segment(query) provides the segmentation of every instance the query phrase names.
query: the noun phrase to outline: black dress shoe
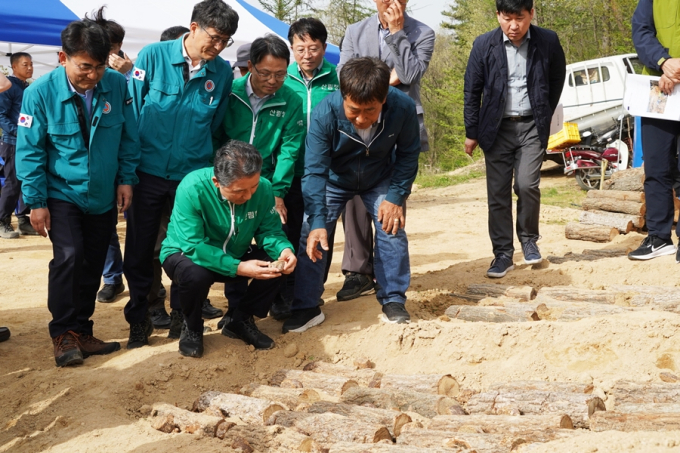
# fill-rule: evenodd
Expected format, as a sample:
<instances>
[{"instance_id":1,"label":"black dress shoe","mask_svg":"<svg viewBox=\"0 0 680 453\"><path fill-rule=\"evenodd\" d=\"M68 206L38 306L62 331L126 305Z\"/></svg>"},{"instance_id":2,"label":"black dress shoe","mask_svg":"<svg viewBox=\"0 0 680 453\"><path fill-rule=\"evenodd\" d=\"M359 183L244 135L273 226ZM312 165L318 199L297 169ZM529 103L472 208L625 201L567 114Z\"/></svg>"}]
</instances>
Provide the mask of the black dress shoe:
<instances>
[{"instance_id":1,"label":"black dress shoe","mask_svg":"<svg viewBox=\"0 0 680 453\"><path fill-rule=\"evenodd\" d=\"M292 300L287 300L279 294L274 300L270 308L269 313L272 317L276 320L282 321L288 319L291 315Z\"/></svg>"},{"instance_id":2,"label":"black dress shoe","mask_svg":"<svg viewBox=\"0 0 680 453\"><path fill-rule=\"evenodd\" d=\"M212 306L209 299L205 299L202 306L202 317L206 319L212 319L217 318L223 316L223 312L222 310Z\"/></svg>"},{"instance_id":3,"label":"black dress shoe","mask_svg":"<svg viewBox=\"0 0 680 453\"><path fill-rule=\"evenodd\" d=\"M175 339L181 338L180 337L184 321L184 317L183 314L180 310L172 309L170 315L170 319L171 319L169 328L168 337L166 338Z\"/></svg>"},{"instance_id":4,"label":"black dress shoe","mask_svg":"<svg viewBox=\"0 0 680 453\"><path fill-rule=\"evenodd\" d=\"M159 289L158 292L157 297L160 298L165 299L167 295L167 291L165 287L161 284Z\"/></svg>"},{"instance_id":5,"label":"black dress shoe","mask_svg":"<svg viewBox=\"0 0 680 453\"><path fill-rule=\"evenodd\" d=\"M9 328L5 327L0 327L0 342L3 342L9 339L11 335Z\"/></svg>"},{"instance_id":6,"label":"black dress shoe","mask_svg":"<svg viewBox=\"0 0 680 453\"><path fill-rule=\"evenodd\" d=\"M97 301L104 303L110 303L115 301L117 296L125 290L125 286L122 282L118 284L104 284L100 291L97 294Z\"/></svg>"},{"instance_id":7,"label":"black dress shoe","mask_svg":"<svg viewBox=\"0 0 680 453\"><path fill-rule=\"evenodd\" d=\"M169 329L171 324L171 317L167 312L164 306L150 310L150 315L152 323L155 329Z\"/></svg>"},{"instance_id":8,"label":"black dress shoe","mask_svg":"<svg viewBox=\"0 0 680 453\"><path fill-rule=\"evenodd\" d=\"M259 331L252 316L240 320L233 319L222 328L222 335L232 338L237 338L242 340L246 343L253 346L257 349L270 349L274 347L274 342L271 338Z\"/></svg>"},{"instance_id":9,"label":"black dress shoe","mask_svg":"<svg viewBox=\"0 0 680 453\"><path fill-rule=\"evenodd\" d=\"M202 357L204 351L203 342L203 331L197 332L191 331L186 324L186 322L184 322L179 341L179 353L184 356L198 358Z\"/></svg>"}]
</instances>

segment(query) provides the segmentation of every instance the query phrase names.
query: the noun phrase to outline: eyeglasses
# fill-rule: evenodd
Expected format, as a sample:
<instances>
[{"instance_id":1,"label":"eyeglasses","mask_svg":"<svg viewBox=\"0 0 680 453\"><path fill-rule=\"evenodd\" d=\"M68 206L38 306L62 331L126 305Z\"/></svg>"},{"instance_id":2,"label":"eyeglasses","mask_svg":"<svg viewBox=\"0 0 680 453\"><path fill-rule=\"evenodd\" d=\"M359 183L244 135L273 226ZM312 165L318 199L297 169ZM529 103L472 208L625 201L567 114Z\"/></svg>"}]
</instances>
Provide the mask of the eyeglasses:
<instances>
[{"instance_id":1,"label":"eyeglasses","mask_svg":"<svg viewBox=\"0 0 680 453\"><path fill-rule=\"evenodd\" d=\"M313 47L305 48L299 47L301 48L295 48L294 51L295 54L302 57L308 53L313 56L319 54L322 49L321 48Z\"/></svg>"},{"instance_id":2,"label":"eyeglasses","mask_svg":"<svg viewBox=\"0 0 680 453\"><path fill-rule=\"evenodd\" d=\"M211 34L202 26L201 25L201 29L211 38L211 43L215 46L220 45L224 48L227 48L234 44L234 40L230 37L226 40L219 37Z\"/></svg>"},{"instance_id":3,"label":"eyeglasses","mask_svg":"<svg viewBox=\"0 0 680 453\"><path fill-rule=\"evenodd\" d=\"M264 80L268 80L274 77L276 81L280 82L285 80L288 76L288 74L286 73L268 73L270 72L262 73L260 72L254 64L253 68L255 72L260 78Z\"/></svg>"},{"instance_id":4,"label":"eyeglasses","mask_svg":"<svg viewBox=\"0 0 680 453\"><path fill-rule=\"evenodd\" d=\"M84 74L90 74L94 71L99 72L97 73L103 72L107 68L106 64L99 65L97 66L93 66L89 64L78 64L74 62L73 61L69 56L68 59L73 65L77 67L80 72Z\"/></svg>"}]
</instances>

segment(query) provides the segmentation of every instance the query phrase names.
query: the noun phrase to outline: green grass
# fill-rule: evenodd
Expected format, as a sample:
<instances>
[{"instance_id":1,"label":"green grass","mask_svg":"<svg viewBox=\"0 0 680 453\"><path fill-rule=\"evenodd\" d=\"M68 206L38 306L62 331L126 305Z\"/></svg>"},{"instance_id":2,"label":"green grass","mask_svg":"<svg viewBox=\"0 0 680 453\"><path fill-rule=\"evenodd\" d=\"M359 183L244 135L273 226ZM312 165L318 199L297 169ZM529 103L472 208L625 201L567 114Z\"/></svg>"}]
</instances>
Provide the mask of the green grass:
<instances>
[{"instance_id":1,"label":"green grass","mask_svg":"<svg viewBox=\"0 0 680 453\"><path fill-rule=\"evenodd\" d=\"M422 188L443 187L455 185L467 182L484 176L484 172L478 171L471 171L467 174L456 175L442 174L420 174L416 177L415 184Z\"/></svg>"},{"instance_id":2,"label":"green grass","mask_svg":"<svg viewBox=\"0 0 680 453\"><path fill-rule=\"evenodd\" d=\"M564 185L555 186L541 190L541 204L555 206L565 208L579 208L585 198L586 198L587 192L583 190L570 178Z\"/></svg>"}]
</instances>

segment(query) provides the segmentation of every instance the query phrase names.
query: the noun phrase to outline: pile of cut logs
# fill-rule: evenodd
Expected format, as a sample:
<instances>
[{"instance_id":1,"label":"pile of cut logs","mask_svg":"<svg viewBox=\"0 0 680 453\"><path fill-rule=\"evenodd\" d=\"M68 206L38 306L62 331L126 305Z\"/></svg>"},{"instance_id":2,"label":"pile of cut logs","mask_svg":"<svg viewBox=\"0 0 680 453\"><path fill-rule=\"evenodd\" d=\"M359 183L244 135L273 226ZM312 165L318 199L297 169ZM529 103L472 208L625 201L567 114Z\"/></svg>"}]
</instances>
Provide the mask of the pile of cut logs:
<instances>
[{"instance_id":1,"label":"pile of cut logs","mask_svg":"<svg viewBox=\"0 0 680 453\"><path fill-rule=\"evenodd\" d=\"M582 212L578 223L573 222L566 225L565 234L568 239L573 239L597 242L610 242L619 234L624 234L634 231L639 231L644 227L646 210L643 184L644 176L642 169L631 169L614 173L611 179L606 181L602 190L592 190L587 193L587 197L582 204ZM676 205L676 222L678 209Z\"/></svg>"},{"instance_id":2,"label":"pile of cut logs","mask_svg":"<svg viewBox=\"0 0 680 453\"><path fill-rule=\"evenodd\" d=\"M495 453L530 450L537 444L578 435L581 429L634 431L680 429L680 387L676 384L619 382L601 399L592 385L562 382L523 381L494 385L481 393L462 389L451 375L396 375L382 374L369 368L353 368L322 362L311 362L302 370L280 370L270 380L270 385L248 384L237 394L208 391L199 396L191 411L167 404L156 404L151 411L153 428L168 433L185 433L218 438L233 449L245 452L407 453Z\"/></svg>"}]
</instances>

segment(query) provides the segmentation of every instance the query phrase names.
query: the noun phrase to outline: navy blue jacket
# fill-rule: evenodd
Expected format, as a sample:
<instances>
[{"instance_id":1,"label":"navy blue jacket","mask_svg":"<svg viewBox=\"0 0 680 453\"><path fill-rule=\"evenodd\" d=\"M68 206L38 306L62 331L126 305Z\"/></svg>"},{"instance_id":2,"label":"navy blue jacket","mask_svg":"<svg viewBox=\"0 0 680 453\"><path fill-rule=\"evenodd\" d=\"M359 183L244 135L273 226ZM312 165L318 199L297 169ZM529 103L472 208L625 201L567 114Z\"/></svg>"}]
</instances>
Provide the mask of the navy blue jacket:
<instances>
[{"instance_id":1,"label":"navy blue jacket","mask_svg":"<svg viewBox=\"0 0 680 453\"><path fill-rule=\"evenodd\" d=\"M648 68L654 71L662 72L658 62L663 58L669 59L671 56L668 49L663 47L656 36L656 29L653 16L653 0L640 0L632 17L632 38L636 51L641 62ZM673 12L669 11L669 15L675 17Z\"/></svg>"},{"instance_id":2,"label":"navy blue jacket","mask_svg":"<svg viewBox=\"0 0 680 453\"><path fill-rule=\"evenodd\" d=\"M421 148L419 128L415 104L412 99L396 88L390 87L376 134L367 147L345 115L341 92L337 91L329 95L314 108L306 141L305 168L302 184L305 207L311 229L325 228L327 212L326 199L326 185L331 184L338 188L359 193L369 189L389 178L390 184L386 200L401 207L409 194L418 169L418 159Z\"/></svg>"},{"instance_id":3,"label":"navy blue jacket","mask_svg":"<svg viewBox=\"0 0 680 453\"><path fill-rule=\"evenodd\" d=\"M482 150L488 151L495 141L505 108L508 80L508 65L501 27L475 38L465 73L464 90L464 114L466 137L477 140ZM566 62L564 53L556 33L552 31L531 25L526 67L528 95L541 145L545 148L548 142L551 118L558 103L564 85L566 73Z\"/></svg>"},{"instance_id":4,"label":"navy blue jacket","mask_svg":"<svg viewBox=\"0 0 680 453\"><path fill-rule=\"evenodd\" d=\"M12 144L16 144L17 126L24 91L29 84L13 76L9 76L12 85L10 89L0 94L0 128L3 132L2 140L7 143Z\"/></svg>"}]
</instances>

